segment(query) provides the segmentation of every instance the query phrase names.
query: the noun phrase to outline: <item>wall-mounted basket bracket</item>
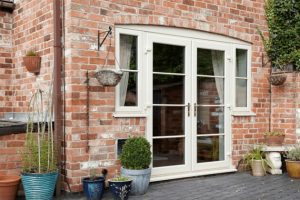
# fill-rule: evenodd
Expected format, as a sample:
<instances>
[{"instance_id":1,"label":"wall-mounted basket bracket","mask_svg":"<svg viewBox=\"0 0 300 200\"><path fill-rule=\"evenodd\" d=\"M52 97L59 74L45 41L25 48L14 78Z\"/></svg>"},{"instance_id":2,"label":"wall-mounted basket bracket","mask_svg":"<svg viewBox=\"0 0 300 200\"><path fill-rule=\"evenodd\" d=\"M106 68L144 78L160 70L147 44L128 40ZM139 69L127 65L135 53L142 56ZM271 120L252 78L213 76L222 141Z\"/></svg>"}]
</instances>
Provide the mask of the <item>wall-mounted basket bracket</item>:
<instances>
[{"instance_id":1,"label":"wall-mounted basket bracket","mask_svg":"<svg viewBox=\"0 0 300 200\"><path fill-rule=\"evenodd\" d=\"M98 51L100 51L100 49L103 44L107 38L108 36L112 34L112 28L110 25L109 28L107 31L102 32L98 31ZM104 40L100 41L102 39L100 38L102 33L103 35L105 32L106 34L103 39Z\"/></svg>"}]
</instances>

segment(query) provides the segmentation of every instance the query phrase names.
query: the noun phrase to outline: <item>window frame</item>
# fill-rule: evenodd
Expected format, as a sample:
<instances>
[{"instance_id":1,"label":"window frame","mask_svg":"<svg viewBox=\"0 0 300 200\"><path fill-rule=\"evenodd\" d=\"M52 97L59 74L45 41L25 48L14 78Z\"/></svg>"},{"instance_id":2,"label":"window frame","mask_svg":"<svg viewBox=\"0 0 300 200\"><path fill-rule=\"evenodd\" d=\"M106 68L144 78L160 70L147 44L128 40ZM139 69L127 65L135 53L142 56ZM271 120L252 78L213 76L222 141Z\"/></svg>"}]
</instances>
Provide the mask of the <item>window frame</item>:
<instances>
[{"instance_id":1,"label":"window frame","mask_svg":"<svg viewBox=\"0 0 300 200\"><path fill-rule=\"evenodd\" d=\"M232 83L231 87L233 90L232 94L233 96L232 101L231 103L233 107L232 108L232 115L237 116L251 116L256 115L251 111L252 105L252 88L251 84L252 82L252 78L251 73L252 73L251 69L252 55L252 49L250 45L247 45L235 44L233 48L233 60L232 79L231 77ZM237 96L236 91L236 81L239 77L236 76L237 63L236 62L236 55L237 49L246 50L247 50L247 78L246 76L247 84L247 106L243 107L240 107L236 106L236 100Z\"/></svg>"},{"instance_id":2,"label":"window frame","mask_svg":"<svg viewBox=\"0 0 300 200\"><path fill-rule=\"evenodd\" d=\"M143 47L142 38L143 33L140 31L138 31L126 29L116 27L115 30L115 53L116 59L120 60L120 35L123 34L128 35L137 36L137 68L134 73L137 73L138 80L137 83L137 106L120 106L120 99L119 95L120 89L120 85L117 85L115 92L115 111L113 114L114 117L141 117L145 116L145 113L143 109L145 105L144 106L145 102L144 96L146 95L142 95L142 88L145 88L145 80L144 82L142 81L143 73L144 70L142 69L143 63ZM120 66L116 65L116 68L120 70Z\"/></svg>"}]
</instances>

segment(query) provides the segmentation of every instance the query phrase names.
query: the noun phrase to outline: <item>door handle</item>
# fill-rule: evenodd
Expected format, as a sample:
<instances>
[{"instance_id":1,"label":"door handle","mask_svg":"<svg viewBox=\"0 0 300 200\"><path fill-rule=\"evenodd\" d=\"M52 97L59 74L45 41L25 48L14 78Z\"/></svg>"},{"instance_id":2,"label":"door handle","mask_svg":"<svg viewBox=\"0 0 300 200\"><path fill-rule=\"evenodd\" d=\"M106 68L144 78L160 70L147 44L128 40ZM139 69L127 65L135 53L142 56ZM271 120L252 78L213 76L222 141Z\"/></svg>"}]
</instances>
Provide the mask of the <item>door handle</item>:
<instances>
[{"instance_id":1,"label":"door handle","mask_svg":"<svg viewBox=\"0 0 300 200\"><path fill-rule=\"evenodd\" d=\"M188 118L190 115L190 110L191 104L189 103L187 104L188 114Z\"/></svg>"},{"instance_id":2,"label":"door handle","mask_svg":"<svg viewBox=\"0 0 300 200\"><path fill-rule=\"evenodd\" d=\"M196 118L197 114L197 103L194 103L194 115Z\"/></svg>"}]
</instances>

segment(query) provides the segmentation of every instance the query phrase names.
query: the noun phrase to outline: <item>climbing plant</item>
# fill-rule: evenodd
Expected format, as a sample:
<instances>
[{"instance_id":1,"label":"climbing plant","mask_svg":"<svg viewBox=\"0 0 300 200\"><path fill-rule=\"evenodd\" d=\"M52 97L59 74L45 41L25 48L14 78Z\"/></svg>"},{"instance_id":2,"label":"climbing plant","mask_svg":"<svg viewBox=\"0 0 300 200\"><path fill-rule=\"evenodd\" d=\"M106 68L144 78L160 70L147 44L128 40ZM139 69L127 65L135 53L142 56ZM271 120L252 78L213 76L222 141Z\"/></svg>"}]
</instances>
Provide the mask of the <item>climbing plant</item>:
<instances>
[{"instance_id":1,"label":"climbing plant","mask_svg":"<svg viewBox=\"0 0 300 200\"><path fill-rule=\"evenodd\" d=\"M259 31L265 46L265 50L271 62L272 67L282 69L289 64L293 64L296 70L300 70L300 6L300 0L266 0L266 4L265 9L268 26L269 34L269 38L265 38L260 30Z\"/></svg>"}]
</instances>

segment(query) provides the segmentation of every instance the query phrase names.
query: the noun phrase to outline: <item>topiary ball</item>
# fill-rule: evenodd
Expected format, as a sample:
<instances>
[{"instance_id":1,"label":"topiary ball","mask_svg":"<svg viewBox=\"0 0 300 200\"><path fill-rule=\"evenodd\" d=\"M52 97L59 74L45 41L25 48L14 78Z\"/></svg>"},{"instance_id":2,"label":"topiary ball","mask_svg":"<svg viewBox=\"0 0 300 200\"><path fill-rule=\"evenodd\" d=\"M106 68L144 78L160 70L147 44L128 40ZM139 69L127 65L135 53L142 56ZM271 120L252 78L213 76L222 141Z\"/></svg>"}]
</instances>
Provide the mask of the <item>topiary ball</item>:
<instances>
[{"instance_id":1,"label":"topiary ball","mask_svg":"<svg viewBox=\"0 0 300 200\"><path fill-rule=\"evenodd\" d=\"M121 156L120 158L122 166L127 169L137 170L150 168L149 167L149 166L151 162L151 152L150 150L151 146L149 142L143 137L134 137L127 139L124 145L123 146Z\"/></svg>"}]
</instances>

